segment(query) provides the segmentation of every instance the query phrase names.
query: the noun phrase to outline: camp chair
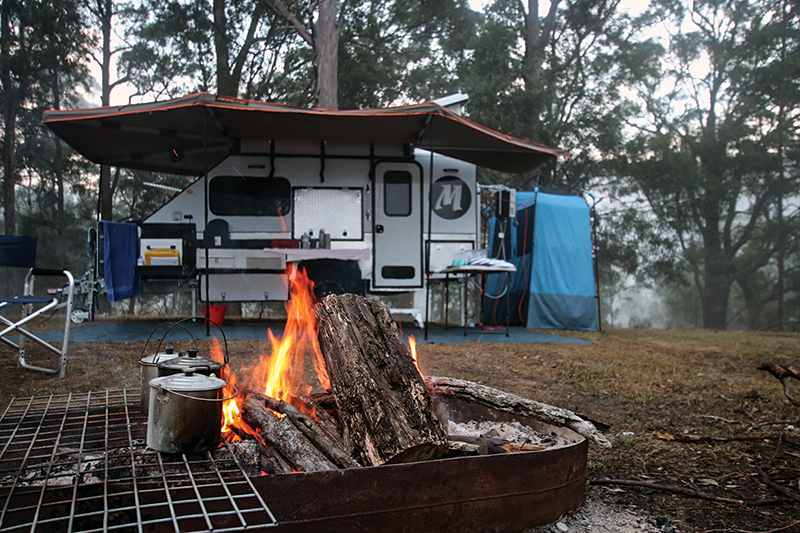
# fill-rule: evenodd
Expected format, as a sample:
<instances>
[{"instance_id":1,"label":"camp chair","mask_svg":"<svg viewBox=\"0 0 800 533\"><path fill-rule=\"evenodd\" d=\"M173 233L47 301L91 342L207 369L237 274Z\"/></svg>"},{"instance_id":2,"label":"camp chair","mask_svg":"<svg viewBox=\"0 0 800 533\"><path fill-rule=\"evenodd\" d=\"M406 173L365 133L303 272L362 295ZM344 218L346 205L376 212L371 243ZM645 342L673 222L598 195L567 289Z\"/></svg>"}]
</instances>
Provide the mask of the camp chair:
<instances>
[{"instance_id":1,"label":"camp chair","mask_svg":"<svg viewBox=\"0 0 800 533\"><path fill-rule=\"evenodd\" d=\"M0 236L0 266L20 267L29 269L24 282L23 295L11 297L0 297L0 312L4 312L13 304L19 304L22 308L21 317L14 321L0 315L0 321L8 326L0 332L0 341L19 351L19 366L32 370L55 374L64 377L68 344L74 285L74 279L70 271L35 268L36 244L36 237L8 236ZM63 341L60 349L53 346L41 338L26 330L23 326L35 318L49 311L54 311L66 307ZM57 368L46 368L27 364L25 360L25 345L26 339L40 344L58 356L59 361ZM61 290L47 291L54 296L33 296L35 276L65 276L68 284ZM17 336L19 333L19 341L15 342L6 337L10 335ZM62 300L66 292L66 301Z\"/></svg>"}]
</instances>

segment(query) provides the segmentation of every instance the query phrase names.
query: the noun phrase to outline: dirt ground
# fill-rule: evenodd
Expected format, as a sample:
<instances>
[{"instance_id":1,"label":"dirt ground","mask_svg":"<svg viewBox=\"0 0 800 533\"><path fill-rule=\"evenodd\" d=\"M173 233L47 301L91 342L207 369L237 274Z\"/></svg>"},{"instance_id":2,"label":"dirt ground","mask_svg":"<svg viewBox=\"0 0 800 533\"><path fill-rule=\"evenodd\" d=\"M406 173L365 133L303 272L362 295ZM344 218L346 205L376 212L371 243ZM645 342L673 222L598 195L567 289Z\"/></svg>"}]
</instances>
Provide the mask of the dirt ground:
<instances>
[{"instance_id":1,"label":"dirt ground","mask_svg":"<svg viewBox=\"0 0 800 533\"><path fill-rule=\"evenodd\" d=\"M766 361L800 369L800 334L690 331L613 330L600 333L564 332L560 334L591 340L593 344L429 344L419 346L419 360L423 373L472 380L542 402L570 409L597 423L613 443L612 450L590 445L586 506L574 516L539 531L565 531L800 532L800 409L788 401L778 380L756 368ZM139 387L140 369L136 361L146 352L144 344L76 344L71 344L66 378L62 379L17 368L13 350L3 347L0 406L5 406L12 398ZM231 368L238 370L270 350L267 341L229 341ZM30 360L44 362L39 350L31 350ZM800 382L788 383L794 392L800 390ZM206 341L199 341L201 351L207 350Z\"/></svg>"}]
</instances>

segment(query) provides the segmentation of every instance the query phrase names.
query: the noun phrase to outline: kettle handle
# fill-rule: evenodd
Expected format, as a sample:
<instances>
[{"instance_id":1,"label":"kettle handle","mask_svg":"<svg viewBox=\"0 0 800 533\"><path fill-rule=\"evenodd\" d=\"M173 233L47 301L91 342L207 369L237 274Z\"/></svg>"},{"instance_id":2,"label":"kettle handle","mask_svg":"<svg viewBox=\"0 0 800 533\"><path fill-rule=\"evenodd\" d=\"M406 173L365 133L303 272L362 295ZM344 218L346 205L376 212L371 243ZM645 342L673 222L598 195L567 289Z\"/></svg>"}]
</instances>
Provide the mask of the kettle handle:
<instances>
[{"instance_id":1,"label":"kettle handle","mask_svg":"<svg viewBox=\"0 0 800 533\"><path fill-rule=\"evenodd\" d=\"M157 354L160 350L161 346L169 332L176 327L180 326L188 332L188 329L184 326L182 324L190 320L201 319L214 326L219 330L223 338L224 348L223 352L224 364L227 365L229 360L227 341L224 331L219 324L209 318L205 317L191 316L193 317L187 317L172 324L168 330L164 334L159 342L156 352Z\"/></svg>"},{"instance_id":2,"label":"kettle handle","mask_svg":"<svg viewBox=\"0 0 800 533\"><path fill-rule=\"evenodd\" d=\"M147 352L147 348L153 336L157 331L163 327L170 326L170 324L166 323L162 323L155 327L148 337L143 348L142 353L139 360L141 362L146 356ZM158 355L160 352L161 344L164 340L165 335L161 339L161 340L156 351L156 357L154 363L158 363ZM196 340L190 331L184 326L180 326L189 336L196 344ZM173 324L170 330L171 330L173 326L178 324ZM170 331L168 329L167 333Z\"/></svg>"}]
</instances>

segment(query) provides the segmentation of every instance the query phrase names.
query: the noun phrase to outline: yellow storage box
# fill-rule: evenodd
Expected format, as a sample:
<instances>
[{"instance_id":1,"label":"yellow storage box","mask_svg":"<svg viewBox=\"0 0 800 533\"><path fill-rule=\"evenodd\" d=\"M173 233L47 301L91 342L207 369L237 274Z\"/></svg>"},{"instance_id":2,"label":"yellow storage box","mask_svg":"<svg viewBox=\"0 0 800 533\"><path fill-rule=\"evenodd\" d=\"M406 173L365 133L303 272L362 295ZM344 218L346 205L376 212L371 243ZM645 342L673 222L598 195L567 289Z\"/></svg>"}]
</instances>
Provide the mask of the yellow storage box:
<instances>
[{"instance_id":1,"label":"yellow storage box","mask_svg":"<svg viewBox=\"0 0 800 533\"><path fill-rule=\"evenodd\" d=\"M156 248L154 249L146 249L144 257L146 266L180 266L180 253L178 250L169 248Z\"/></svg>"}]
</instances>

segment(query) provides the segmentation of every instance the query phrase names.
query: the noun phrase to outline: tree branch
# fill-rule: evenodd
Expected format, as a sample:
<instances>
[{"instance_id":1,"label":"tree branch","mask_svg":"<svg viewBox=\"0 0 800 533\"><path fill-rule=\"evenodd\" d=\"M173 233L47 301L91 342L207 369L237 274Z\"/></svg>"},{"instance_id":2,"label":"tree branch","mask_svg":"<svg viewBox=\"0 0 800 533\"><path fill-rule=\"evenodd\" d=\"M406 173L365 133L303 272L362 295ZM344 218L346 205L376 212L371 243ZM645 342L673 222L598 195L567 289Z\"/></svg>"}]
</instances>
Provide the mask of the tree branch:
<instances>
[{"instance_id":1,"label":"tree branch","mask_svg":"<svg viewBox=\"0 0 800 533\"><path fill-rule=\"evenodd\" d=\"M310 46L314 47L314 41L313 37L309 31L290 11L280 0L265 0L268 6L278 15L290 22L303 40L307 42Z\"/></svg>"}]
</instances>

